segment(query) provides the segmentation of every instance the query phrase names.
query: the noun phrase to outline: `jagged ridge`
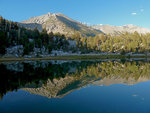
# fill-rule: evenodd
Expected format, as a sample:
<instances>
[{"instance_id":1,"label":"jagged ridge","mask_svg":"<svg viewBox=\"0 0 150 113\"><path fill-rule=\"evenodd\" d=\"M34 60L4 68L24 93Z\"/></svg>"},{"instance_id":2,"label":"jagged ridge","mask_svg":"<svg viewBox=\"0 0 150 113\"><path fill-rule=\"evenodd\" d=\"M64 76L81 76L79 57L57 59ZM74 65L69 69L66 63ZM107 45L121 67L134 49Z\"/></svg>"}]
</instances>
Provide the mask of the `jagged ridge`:
<instances>
[{"instance_id":1,"label":"jagged ridge","mask_svg":"<svg viewBox=\"0 0 150 113\"><path fill-rule=\"evenodd\" d=\"M135 31L141 34L143 34L150 33L150 29L145 28L130 24L122 26L118 26L104 25L100 24L98 25L94 25L90 27L100 30L106 34L110 34L108 33L113 34L119 34L125 32L134 33Z\"/></svg>"},{"instance_id":2,"label":"jagged ridge","mask_svg":"<svg viewBox=\"0 0 150 113\"><path fill-rule=\"evenodd\" d=\"M27 28L34 29L36 26L41 32L42 28L46 28L46 29L48 32L49 34L49 32L58 33L58 32L64 34L69 35L73 34L78 31L79 32L83 35L92 36L97 35L95 34L103 33L99 30L95 30L95 29L85 25L86 24L83 24L68 17L60 13L52 14L53 13L49 13L41 16L35 17L33 17L25 21L21 22L20 21L20 25L22 25Z\"/></svg>"}]
</instances>

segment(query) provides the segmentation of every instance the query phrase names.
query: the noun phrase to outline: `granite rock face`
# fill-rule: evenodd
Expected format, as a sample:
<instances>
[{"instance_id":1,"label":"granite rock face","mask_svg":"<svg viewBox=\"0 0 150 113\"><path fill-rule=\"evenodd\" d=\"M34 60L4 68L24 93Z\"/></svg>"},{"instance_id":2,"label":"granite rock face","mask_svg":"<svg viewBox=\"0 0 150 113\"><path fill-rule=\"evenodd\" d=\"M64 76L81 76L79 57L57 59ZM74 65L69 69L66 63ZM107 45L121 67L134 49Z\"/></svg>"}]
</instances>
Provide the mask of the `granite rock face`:
<instances>
[{"instance_id":1,"label":"granite rock face","mask_svg":"<svg viewBox=\"0 0 150 113\"><path fill-rule=\"evenodd\" d=\"M106 34L110 34L108 33L113 34L119 34L125 32L134 33L135 31L141 34L143 34L150 33L150 29L145 28L137 26L130 24L122 26L118 26L104 25L100 24L98 25L94 25L90 27L100 30Z\"/></svg>"},{"instance_id":2,"label":"granite rock face","mask_svg":"<svg viewBox=\"0 0 150 113\"><path fill-rule=\"evenodd\" d=\"M86 25L81 23L81 22L76 21L60 13L48 13L46 14L41 16L35 17L33 17L25 21L18 23L21 25L27 28L32 29L36 28L37 27L39 31L42 31L42 28L46 28L46 29L48 33L52 32L55 33L59 33L57 32L67 35L71 35L75 33L75 32L79 32L84 35L92 35L90 36L95 35L103 32L99 31L101 30L96 30Z\"/></svg>"},{"instance_id":3,"label":"granite rock face","mask_svg":"<svg viewBox=\"0 0 150 113\"><path fill-rule=\"evenodd\" d=\"M9 57L21 57L23 54L24 50L23 45L16 45L18 46L14 46L7 48L6 49L6 55L4 56Z\"/></svg>"}]
</instances>

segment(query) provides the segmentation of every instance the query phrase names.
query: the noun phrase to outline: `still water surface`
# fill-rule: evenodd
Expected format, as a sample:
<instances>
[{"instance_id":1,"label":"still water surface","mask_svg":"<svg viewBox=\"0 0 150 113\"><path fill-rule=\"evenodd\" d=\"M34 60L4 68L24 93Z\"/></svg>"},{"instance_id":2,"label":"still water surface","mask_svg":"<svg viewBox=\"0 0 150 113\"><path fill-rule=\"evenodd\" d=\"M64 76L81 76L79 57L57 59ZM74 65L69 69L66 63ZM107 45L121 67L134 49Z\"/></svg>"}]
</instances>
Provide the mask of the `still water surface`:
<instances>
[{"instance_id":1,"label":"still water surface","mask_svg":"<svg viewBox=\"0 0 150 113\"><path fill-rule=\"evenodd\" d=\"M30 62L14 62L0 63L0 113L150 113L150 62L148 61L35 61Z\"/></svg>"}]
</instances>

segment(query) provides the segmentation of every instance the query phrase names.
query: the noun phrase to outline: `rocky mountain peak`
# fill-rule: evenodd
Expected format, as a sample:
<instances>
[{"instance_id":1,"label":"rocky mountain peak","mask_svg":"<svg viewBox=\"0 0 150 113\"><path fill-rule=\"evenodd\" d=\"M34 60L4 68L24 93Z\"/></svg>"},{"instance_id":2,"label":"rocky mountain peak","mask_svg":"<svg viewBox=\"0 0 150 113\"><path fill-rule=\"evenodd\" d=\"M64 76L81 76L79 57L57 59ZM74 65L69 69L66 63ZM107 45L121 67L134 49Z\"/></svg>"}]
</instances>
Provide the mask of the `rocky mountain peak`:
<instances>
[{"instance_id":1,"label":"rocky mountain peak","mask_svg":"<svg viewBox=\"0 0 150 113\"><path fill-rule=\"evenodd\" d=\"M128 28L136 28L140 26L136 26L132 24L126 24L128 25L124 25L123 27Z\"/></svg>"},{"instance_id":2,"label":"rocky mountain peak","mask_svg":"<svg viewBox=\"0 0 150 113\"><path fill-rule=\"evenodd\" d=\"M35 29L33 28L37 27L39 31L42 31L42 28L46 28L47 32L50 33L48 32L59 33L57 32L64 34L71 35L78 31L79 32L83 35L89 36L93 36L97 34L102 33L100 30L96 30L92 28L89 26L87 26L81 23L70 18L61 13L50 13L50 12L48 13L40 16L34 17L33 17L25 21L19 23L23 26L30 29Z\"/></svg>"},{"instance_id":3,"label":"rocky mountain peak","mask_svg":"<svg viewBox=\"0 0 150 113\"><path fill-rule=\"evenodd\" d=\"M47 16L48 14L49 16L53 13L48 12Z\"/></svg>"}]
</instances>

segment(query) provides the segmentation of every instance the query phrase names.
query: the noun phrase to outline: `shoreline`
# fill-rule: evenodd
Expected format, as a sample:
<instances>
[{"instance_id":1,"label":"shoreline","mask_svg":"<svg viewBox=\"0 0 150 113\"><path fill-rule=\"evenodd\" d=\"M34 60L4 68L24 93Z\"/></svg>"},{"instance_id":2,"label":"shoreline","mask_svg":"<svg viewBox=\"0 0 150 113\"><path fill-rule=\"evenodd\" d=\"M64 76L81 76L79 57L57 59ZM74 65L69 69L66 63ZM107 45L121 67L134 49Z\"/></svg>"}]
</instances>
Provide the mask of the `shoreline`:
<instances>
[{"instance_id":1,"label":"shoreline","mask_svg":"<svg viewBox=\"0 0 150 113\"><path fill-rule=\"evenodd\" d=\"M77 56L78 55L73 55L71 56L58 56L42 57L35 57L29 58L21 57L15 58L17 57L6 57L0 58L0 62L4 62L19 61L33 61L48 60L93 60L108 59L124 59L139 58L143 58L145 59L150 58L150 56L133 56L117 55L87 55L89 56L85 55L81 55Z\"/></svg>"}]
</instances>

